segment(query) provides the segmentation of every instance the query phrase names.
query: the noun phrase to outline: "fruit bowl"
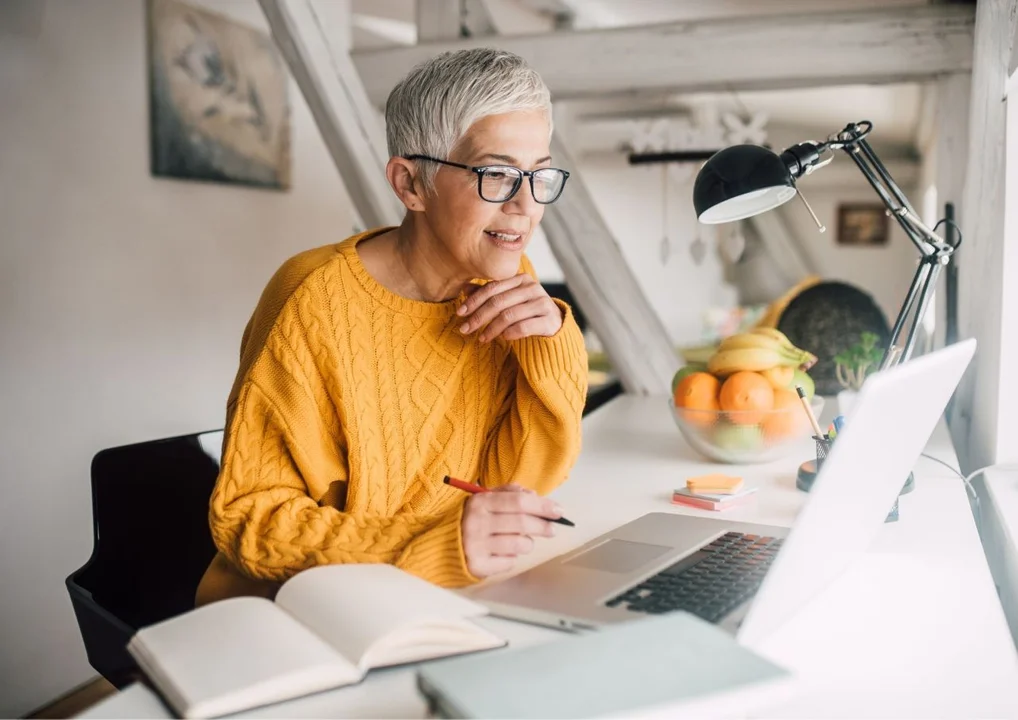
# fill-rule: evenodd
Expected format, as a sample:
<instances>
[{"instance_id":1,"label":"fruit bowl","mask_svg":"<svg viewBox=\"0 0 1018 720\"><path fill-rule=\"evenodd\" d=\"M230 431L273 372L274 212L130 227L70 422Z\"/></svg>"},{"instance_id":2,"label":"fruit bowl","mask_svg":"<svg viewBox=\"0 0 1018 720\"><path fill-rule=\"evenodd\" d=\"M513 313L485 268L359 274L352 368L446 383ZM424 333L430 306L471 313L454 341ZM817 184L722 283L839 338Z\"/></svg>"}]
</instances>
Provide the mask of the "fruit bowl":
<instances>
[{"instance_id":1,"label":"fruit bowl","mask_svg":"<svg viewBox=\"0 0 1018 720\"><path fill-rule=\"evenodd\" d=\"M669 399L668 404L675 423L686 440L693 448L712 460L730 464L764 463L779 459L798 449L808 451L810 446L802 441L811 437L813 432L808 416L800 404L769 411L731 411L696 409L677 407L673 399ZM810 402L814 415L819 417L824 405L824 398L815 395Z\"/></svg>"}]
</instances>

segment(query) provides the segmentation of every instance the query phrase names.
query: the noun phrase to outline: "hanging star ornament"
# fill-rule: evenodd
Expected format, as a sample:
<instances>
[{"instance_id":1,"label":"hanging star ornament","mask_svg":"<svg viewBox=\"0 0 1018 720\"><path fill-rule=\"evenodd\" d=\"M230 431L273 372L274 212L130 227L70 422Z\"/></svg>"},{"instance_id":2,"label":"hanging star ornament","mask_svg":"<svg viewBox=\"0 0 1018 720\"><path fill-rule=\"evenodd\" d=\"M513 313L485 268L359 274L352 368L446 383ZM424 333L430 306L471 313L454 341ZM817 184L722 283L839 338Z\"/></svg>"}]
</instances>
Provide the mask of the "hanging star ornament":
<instances>
[{"instance_id":1,"label":"hanging star ornament","mask_svg":"<svg viewBox=\"0 0 1018 720\"><path fill-rule=\"evenodd\" d=\"M737 115L733 113L723 114L722 121L727 130L727 144L742 144L746 143L758 145L766 144L767 135L766 126L769 117L767 113L757 112L746 123Z\"/></svg>"}]
</instances>

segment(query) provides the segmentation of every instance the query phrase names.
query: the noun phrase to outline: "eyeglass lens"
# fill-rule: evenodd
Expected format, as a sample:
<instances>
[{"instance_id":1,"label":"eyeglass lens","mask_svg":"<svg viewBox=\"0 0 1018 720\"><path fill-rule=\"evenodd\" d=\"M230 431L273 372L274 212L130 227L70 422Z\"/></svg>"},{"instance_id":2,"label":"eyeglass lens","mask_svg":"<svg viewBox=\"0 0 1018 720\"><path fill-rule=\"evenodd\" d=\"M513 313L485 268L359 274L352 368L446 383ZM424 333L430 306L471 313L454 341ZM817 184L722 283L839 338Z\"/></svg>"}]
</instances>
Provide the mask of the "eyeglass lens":
<instances>
[{"instance_id":1,"label":"eyeglass lens","mask_svg":"<svg viewBox=\"0 0 1018 720\"><path fill-rule=\"evenodd\" d=\"M511 167L489 167L480 174L480 190L482 198L491 202L505 202L513 196L525 179L518 169ZM565 175L560 169L548 168L535 171L531 177L534 197L538 203L549 203L554 201L561 193L565 180Z\"/></svg>"}]
</instances>

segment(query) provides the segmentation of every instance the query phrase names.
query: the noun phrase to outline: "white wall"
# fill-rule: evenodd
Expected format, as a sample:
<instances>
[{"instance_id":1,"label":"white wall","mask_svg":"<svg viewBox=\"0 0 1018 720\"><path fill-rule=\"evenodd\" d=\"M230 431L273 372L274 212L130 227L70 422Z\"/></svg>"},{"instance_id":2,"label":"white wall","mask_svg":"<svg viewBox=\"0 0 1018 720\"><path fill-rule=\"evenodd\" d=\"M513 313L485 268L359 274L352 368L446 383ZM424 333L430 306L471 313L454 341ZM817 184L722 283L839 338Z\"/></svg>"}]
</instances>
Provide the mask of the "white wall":
<instances>
[{"instance_id":1,"label":"white wall","mask_svg":"<svg viewBox=\"0 0 1018 720\"><path fill-rule=\"evenodd\" d=\"M809 187L809 177L801 183L802 190L821 222L828 230L821 234L802 203L795 199L779 209L800 244L800 248L812 270L826 280L838 280L853 284L870 293L883 310L892 326L914 274L918 251L894 219L888 219L891 230L888 244L880 248L853 247L837 244L837 224L838 204L845 202L879 203L878 196L859 173L859 180L838 189L826 187L814 190ZM906 186L901 188L915 208L921 204L913 188ZM838 157L839 162L850 163L848 158Z\"/></svg>"},{"instance_id":2,"label":"white wall","mask_svg":"<svg viewBox=\"0 0 1018 720\"><path fill-rule=\"evenodd\" d=\"M302 249L347 237L355 221L346 193L296 87L291 87L293 147L292 190L277 192L152 178L149 173L144 3L134 0L47 0L41 36L0 38L0 393L0 457L3 474L0 515L0 718L22 715L92 676L63 582L67 575L87 560L91 546L89 463L95 452L106 447L222 426L226 396L236 368L240 334L266 280L284 258ZM221 0L206 4L265 28L255 0Z\"/></svg>"},{"instance_id":3,"label":"white wall","mask_svg":"<svg viewBox=\"0 0 1018 720\"><path fill-rule=\"evenodd\" d=\"M622 153L592 153L581 157L579 170L624 256L676 345L695 345L702 339L705 311L712 306L732 306L735 302L735 290L724 284L722 264L713 241L714 229L697 224L692 204L692 174L684 180L671 177L668 182L667 231L671 248L667 262L663 263L661 249L665 229L662 211L662 166L630 166ZM706 245L706 252L700 266L694 263L689 249L699 232Z\"/></svg>"}]
</instances>

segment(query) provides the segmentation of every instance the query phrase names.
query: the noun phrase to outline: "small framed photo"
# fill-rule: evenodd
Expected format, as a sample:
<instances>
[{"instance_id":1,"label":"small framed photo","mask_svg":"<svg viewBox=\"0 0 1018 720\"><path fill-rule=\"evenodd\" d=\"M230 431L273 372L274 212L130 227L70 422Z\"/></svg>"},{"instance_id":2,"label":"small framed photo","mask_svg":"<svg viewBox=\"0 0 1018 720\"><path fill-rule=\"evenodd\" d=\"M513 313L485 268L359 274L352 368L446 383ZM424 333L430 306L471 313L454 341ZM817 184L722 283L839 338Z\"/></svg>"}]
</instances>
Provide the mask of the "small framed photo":
<instances>
[{"instance_id":1,"label":"small framed photo","mask_svg":"<svg viewBox=\"0 0 1018 720\"><path fill-rule=\"evenodd\" d=\"M841 245L865 247L874 246L882 246L888 244L889 226L889 218L886 213L886 209L882 204L870 203L861 204L841 204L838 208L838 223L837 242Z\"/></svg>"}]
</instances>

